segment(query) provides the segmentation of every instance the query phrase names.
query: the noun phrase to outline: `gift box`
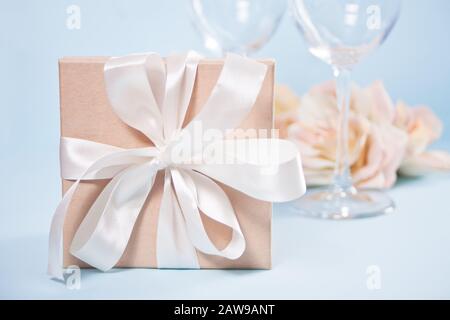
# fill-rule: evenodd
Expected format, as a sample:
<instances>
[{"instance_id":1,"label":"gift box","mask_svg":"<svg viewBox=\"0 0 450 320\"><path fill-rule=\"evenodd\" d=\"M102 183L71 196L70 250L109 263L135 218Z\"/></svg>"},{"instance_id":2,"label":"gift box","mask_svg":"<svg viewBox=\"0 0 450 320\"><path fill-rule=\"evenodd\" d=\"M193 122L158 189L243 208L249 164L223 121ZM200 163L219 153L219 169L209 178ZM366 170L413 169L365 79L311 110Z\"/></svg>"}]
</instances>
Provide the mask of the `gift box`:
<instances>
[{"instance_id":1,"label":"gift box","mask_svg":"<svg viewBox=\"0 0 450 320\"><path fill-rule=\"evenodd\" d=\"M220 166L212 168L193 167L194 172L187 174L163 163L158 155L164 149L149 139L151 132L136 129L149 123L156 128L162 123L166 126L173 120L170 112L154 109L155 119L141 106L151 99L153 104L167 104L171 108L171 103L161 102L163 96L177 108L186 103L186 113L178 111L173 114L182 128L186 128L195 117L215 128L235 117L238 124L228 136L236 138L245 131L246 139L257 138L257 129L272 130L273 123L274 61L266 60L257 62L232 55L224 60L201 59L187 55L163 59L149 54L131 56L115 60L105 57L70 57L59 59L60 91L62 189L64 196L53 219L50 240L49 273L55 275L58 258L58 238L62 238L63 266L95 267L104 270L114 267L222 268L271 269L271 228L272 200L289 200L299 197L305 189L298 153L292 145L282 147L288 156L280 161L283 167L279 174L269 174L253 169L254 163L248 163L234 171L221 170ZM154 156L148 168L155 172L151 185L138 173L127 177L128 187L141 183L149 192L138 205L129 194L135 192L119 186L127 173L116 168L124 163L114 164L115 155L127 152L133 155L136 167L148 166L139 160L143 153ZM123 247L112 258L108 251L114 250L118 238ZM110 167L93 170L106 159ZM224 212L205 214L202 208L207 208ZM190 202L196 202L200 209L191 210ZM127 217L129 208L135 211L134 218ZM92 151L105 159L92 159ZM112 194L115 189L115 199L101 199ZM124 100L131 105L118 107ZM231 102L230 111L224 105ZM193 212L201 217L192 218ZM211 201L204 195L212 196Z\"/></svg>"}]
</instances>

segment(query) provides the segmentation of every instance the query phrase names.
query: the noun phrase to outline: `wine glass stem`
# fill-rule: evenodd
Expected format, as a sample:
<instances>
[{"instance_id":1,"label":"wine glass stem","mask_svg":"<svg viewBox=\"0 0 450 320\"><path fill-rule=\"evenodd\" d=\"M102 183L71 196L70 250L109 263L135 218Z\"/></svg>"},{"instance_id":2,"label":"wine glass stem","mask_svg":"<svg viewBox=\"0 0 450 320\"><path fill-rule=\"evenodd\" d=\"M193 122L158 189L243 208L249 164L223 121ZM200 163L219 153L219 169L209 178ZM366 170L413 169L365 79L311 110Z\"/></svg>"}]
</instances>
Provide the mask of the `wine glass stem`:
<instances>
[{"instance_id":1,"label":"wine glass stem","mask_svg":"<svg viewBox=\"0 0 450 320\"><path fill-rule=\"evenodd\" d=\"M350 170L349 161L348 133L349 131L349 111L351 91L351 70L347 68L333 66L333 73L336 80L336 87L337 105L339 113L337 128L337 136L336 159L334 174L334 188L339 191L344 192L349 191L353 188Z\"/></svg>"}]
</instances>

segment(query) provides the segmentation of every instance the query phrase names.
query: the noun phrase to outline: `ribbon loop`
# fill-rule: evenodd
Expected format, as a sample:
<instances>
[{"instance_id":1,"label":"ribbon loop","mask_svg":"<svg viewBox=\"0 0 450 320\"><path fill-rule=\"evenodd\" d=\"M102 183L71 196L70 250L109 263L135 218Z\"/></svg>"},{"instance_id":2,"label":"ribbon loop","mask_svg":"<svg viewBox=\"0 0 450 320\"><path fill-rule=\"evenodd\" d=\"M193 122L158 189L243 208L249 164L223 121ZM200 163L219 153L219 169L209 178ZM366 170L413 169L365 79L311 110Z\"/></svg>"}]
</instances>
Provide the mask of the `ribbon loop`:
<instances>
[{"instance_id":1,"label":"ribbon loop","mask_svg":"<svg viewBox=\"0 0 450 320\"><path fill-rule=\"evenodd\" d=\"M288 140L274 139L247 139L237 140L232 139L228 140L217 140L208 146L209 153L223 155L220 160L205 161L201 164L191 164L187 167L234 188L253 197L264 201L283 202L295 200L305 193L306 185L302 170L300 156L294 144Z\"/></svg>"},{"instance_id":2,"label":"ribbon loop","mask_svg":"<svg viewBox=\"0 0 450 320\"><path fill-rule=\"evenodd\" d=\"M108 184L97 198L80 225L73 239L70 251L73 255L95 267L103 271L107 271L115 265L122 255L125 249L137 218L150 191L155 179L157 168L153 162L148 162L127 169L115 176Z\"/></svg>"},{"instance_id":3,"label":"ribbon loop","mask_svg":"<svg viewBox=\"0 0 450 320\"><path fill-rule=\"evenodd\" d=\"M242 232L233 207L227 195L219 185L207 176L191 170L189 171L180 171L182 176L192 193L195 203L199 210L211 219L230 228L232 232L232 236L230 241L225 248L218 250L215 245L209 253L227 258L233 260L239 258L244 252L246 246L244 236ZM205 253L209 252L203 251L201 247L197 248ZM205 229L206 237L207 234Z\"/></svg>"},{"instance_id":4,"label":"ribbon loop","mask_svg":"<svg viewBox=\"0 0 450 320\"><path fill-rule=\"evenodd\" d=\"M235 259L242 255L245 248L245 241L236 218L234 211L227 197L221 189L211 181L206 180L194 175L194 179L190 176L183 174L178 170L172 168L171 174L178 201L185 220L187 232L191 241L196 248L204 253L214 255L222 256L231 259ZM209 195L214 198L209 200L213 206L219 204L218 211L207 214L213 219L231 228L233 232L233 236L227 247L223 250L219 250L210 239L206 231L201 218L199 208L199 203L197 193L201 193L203 202L209 201L203 198L206 190L205 186L211 188Z\"/></svg>"},{"instance_id":5,"label":"ribbon loop","mask_svg":"<svg viewBox=\"0 0 450 320\"><path fill-rule=\"evenodd\" d=\"M75 172L80 169L83 164L88 167L82 169L82 173L77 176L77 179L71 187L67 190L55 211L51 224L49 239L48 273L53 277L61 280L63 279L62 256L63 234L64 220L73 196L81 180L92 178L99 178L103 176L96 177L103 169L113 168L123 161L125 156L136 151L141 152L146 150L131 149L129 150L122 149L117 152L115 148L111 148L110 153L102 153L106 150L101 150L102 154L97 154L93 156L92 154L87 155L84 148L79 148L82 143L79 139L69 139L65 138L61 144L74 144L70 146L61 147L60 151L63 152L61 159L70 159L65 165L69 163L76 163L78 160L78 165L73 168L64 168L64 163L62 172ZM81 141L86 142L85 147L88 148L92 146L92 142L83 140ZM62 176L66 179L71 179L71 176ZM68 149L72 152L65 153ZM80 150L80 154L75 152Z\"/></svg>"},{"instance_id":6,"label":"ribbon loop","mask_svg":"<svg viewBox=\"0 0 450 320\"><path fill-rule=\"evenodd\" d=\"M199 113L183 130L180 136L180 140L185 135L193 137L196 123L201 123L204 131L212 129L219 130L224 134L226 130L238 127L247 116L252 108L258 96L267 72L267 66L259 62L241 57L239 55L228 53L226 56L223 67L217 82L205 104ZM199 150L195 150L196 144L192 153L196 154Z\"/></svg>"},{"instance_id":7,"label":"ribbon loop","mask_svg":"<svg viewBox=\"0 0 450 320\"><path fill-rule=\"evenodd\" d=\"M162 58L155 54L145 54L141 55L130 55L116 58L112 58L106 62L104 69L105 84L110 102L116 114L126 123L130 126L140 131L144 134L157 146L163 145L163 139L162 116L157 101L162 101L163 97L159 96L162 92L162 88L158 87L153 91L149 81L147 71L150 70L160 70L156 73L161 74L164 66Z\"/></svg>"},{"instance_id":8,"label":"ribbon loop","mask_svg":"<svg viewBox=\"0 0 450 320\"><path fill-rule=\"evenodd\" d=\"M177 56L171 56L166 59L167 69L166 94L165 96L164 105L162 109L164 125L163 128L166 141L170 141L173 137L175 131L181 128L187 111L194 85L197 70L197 66L200 59L198 55L193 52L186 53L188 54Z\"/></svg>"}]
</instances>

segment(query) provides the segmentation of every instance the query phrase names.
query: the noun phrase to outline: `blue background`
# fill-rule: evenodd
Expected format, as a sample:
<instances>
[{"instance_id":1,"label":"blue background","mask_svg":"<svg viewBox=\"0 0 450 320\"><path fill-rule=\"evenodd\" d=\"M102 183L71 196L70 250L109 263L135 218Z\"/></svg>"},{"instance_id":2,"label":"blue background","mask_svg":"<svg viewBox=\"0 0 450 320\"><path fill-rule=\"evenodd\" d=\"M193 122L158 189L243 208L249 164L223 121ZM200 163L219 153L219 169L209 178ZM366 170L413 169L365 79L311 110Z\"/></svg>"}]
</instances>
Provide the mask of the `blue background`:
<instances>
[{"instance_id":1,"label":"blue background","mask_svg":"<svg viewBox=\"0 0 450 320\"><path fill-rule=\"evenodd\" d=\"M0 297L82 297L62 292L53 283L49 285L45 276L46 236L52 213L60 197L58 153L59 133L59 112L57 59L63 56L121 55L132 52L155 51L165 54L192 49L208 54L203 48L201 39L191 25L187 10L187 1L177 0L161 1L139 0L93 0L52 1L17 0L1 2L0 7L0 177L0 243L2 256L0 260ZM399 22L385 44L370 56L355 70L354 79L364 85L381 78L394 99L401 99L411 104L425 104L430 106L444 122L447 129L438 144L448 149L450 145L450 1L444 0L405 0ZM417 292L408 285L408 275L393 291L373 296L362 289L353 291L338 279L325 285L324 297L417 297L422 293L437 297L450 296L449 259L441 260L441 253L447 256L450 240L442 228L449 225L449 206L442 202L443 194L449 192L448 177L435 183L428 180L410 181L409 187L399 186L392 191L398 202L404 201L404 208L429 210L428 204L410 206L407 195L416 193L418 198L423 197L424 188L433 189L426 197L434 200L434 208L439 212L443 225L428 225L436 237L442 232L442 238L425 237L433 250L428 261L439 261L446 280L434 288L428 281ZM277 81L288 84L299 93L304 93L311 85L330 79L331 73L328 66L310 56L290 17L286 14L280 26L270 42L255 57L274 57L277 61ZM364 237L373 233L374 237L387 231L390 241L405 241L405 224L416 216L410 229L419 232L437 217L429 216L424 220L423 212L417 212L408 217L384 218L375 222L361 222L357 230L351 223L341 227L333 223L299 220L298 229L304 231L302 239L287 239L283 241L313 241L316 246L324 239L319 235ZM81 30L66 29L67 8L71 3L81 7ZM270 291L277 297L322 297L312 281L304 292L290 291L291 295L280 291ZM172 296L169 290L159 296L142 288L141 297L202 297L201 291ZM360 244L378 248L381 260L388 263L398 255L391 252L389 257L382 256L383 248L376 239ZM94 293L87 290L88 297L116 297L113 292ZM408 267L409 263L406 258L395 264L399 271ZM414 253L408 244L419 239L413 238L402 246L413 258ZM281 229L282 222L275 221L275 231L284 234L287 229ZM272 275L273 281L278 281L282 269L274 269ZM429 275L433 273L431 264L419 269ZM214 282L215 273L205 272L204 277ZM336 250L322 243L323 250L330 250L331 258ZM162 271L158 281L173 274ZM275 251L281 246L281 239L275 238ZM232 274L216 271L229 279ZM273 297L260 294L255 291L255 297ZM252 273L242 281L258 276ZM323 256L322 263L333 263ZM318 281L325 281L327 270ZM393 226L398 226L398 235L392 230ZM287 228L293 228L291 223L285 221ZM298 266L305 266L305 261L301 261ZM33 282L32 290L27 282ZM308 244L303 249L308 253ZM136 280L143 274L137 273Z\"/></svg>"}]
</instances>

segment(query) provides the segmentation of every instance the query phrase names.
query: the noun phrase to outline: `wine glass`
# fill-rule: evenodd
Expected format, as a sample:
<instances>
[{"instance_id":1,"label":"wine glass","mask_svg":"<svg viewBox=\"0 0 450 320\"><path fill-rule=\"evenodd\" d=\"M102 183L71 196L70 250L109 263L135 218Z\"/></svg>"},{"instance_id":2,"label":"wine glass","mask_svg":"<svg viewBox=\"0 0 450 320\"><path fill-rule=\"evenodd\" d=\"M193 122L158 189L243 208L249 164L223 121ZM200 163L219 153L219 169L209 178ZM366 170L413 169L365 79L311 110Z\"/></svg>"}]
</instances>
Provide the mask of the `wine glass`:
<instances>
[{"instance_id":1,"label":"wine glass","mask_svg":"<svg viewBox=\"0 0 450 320\"><path fill-rule=\"evenodd\" d=\"M337 123L337 147L336 160L333 185L324 188L312 189L303 197L292 203L294 210L304 216L331 219L349 219L369 217L388 213L394 211L395 205L388 195L381 191L366 189L358 190L353 186L350 171L348 149L348 121L351 78L351 72L355 65L370 52L381 44L389 34L396 22L400 11L401 0L290 0L290 10L297 26L306 41L309 51L315 56L331 66L336 82L337 105L340 115Z\"/></svg>"},{"instance_id":2,"label":"wine glass","mask_svg":"<svg viewBox=\"0 0 450 320\"><path fill-rule=\"evenodd\" d=\"M223 56L228 51L246 55L254 52L261 48L271 37L277 28L286 8L286 0L190 0L192 19L195 27L202 35L205 47Z\"/></svg>"}]
</instances>

